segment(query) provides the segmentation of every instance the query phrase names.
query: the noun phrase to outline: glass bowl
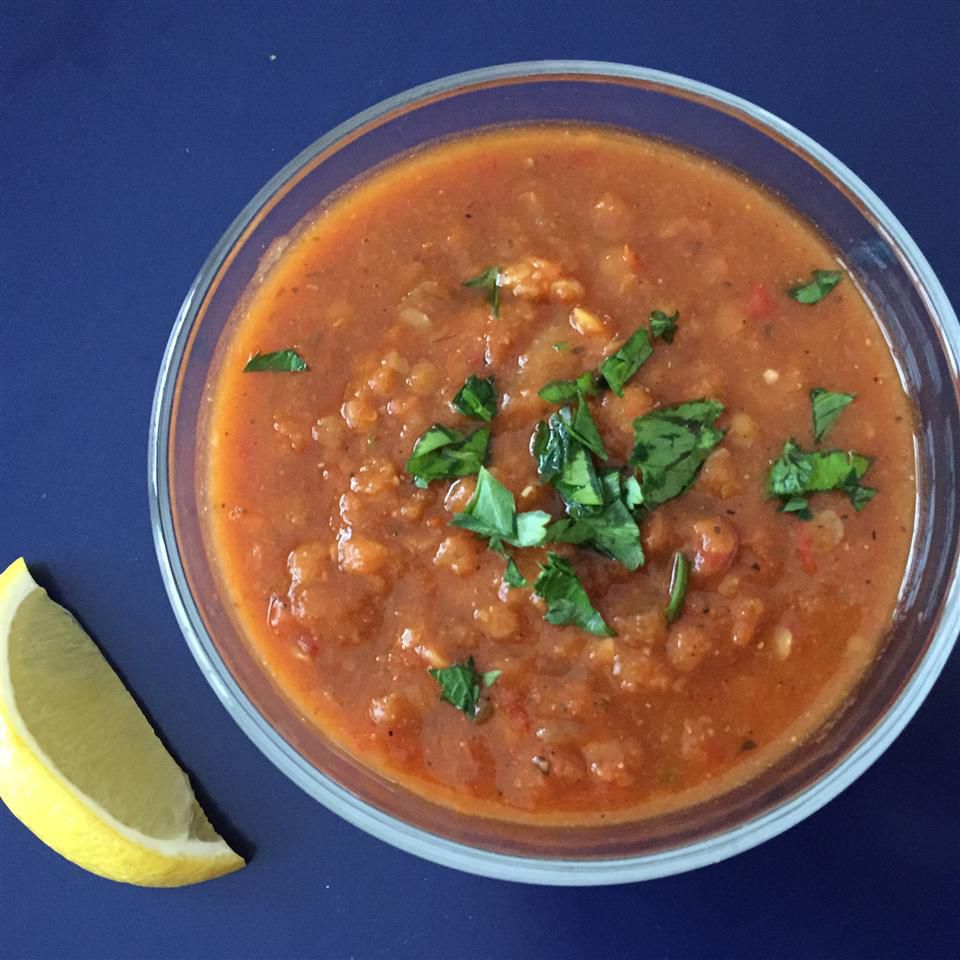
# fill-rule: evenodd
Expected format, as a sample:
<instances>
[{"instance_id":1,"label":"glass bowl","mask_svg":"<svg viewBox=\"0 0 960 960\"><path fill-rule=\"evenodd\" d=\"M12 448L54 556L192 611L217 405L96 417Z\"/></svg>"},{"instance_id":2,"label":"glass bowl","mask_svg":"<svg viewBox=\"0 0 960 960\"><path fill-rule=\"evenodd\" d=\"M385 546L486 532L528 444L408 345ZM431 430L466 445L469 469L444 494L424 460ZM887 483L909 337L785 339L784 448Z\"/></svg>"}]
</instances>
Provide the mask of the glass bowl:
<instances>
[{"instance_id":1,"label":"glass bowl","mask_svg":"<svg viewBox=\"0 0 960 960\"><path fill-rule=\"evenodd\" d=\"M381 839L440 864L491 877L547 884L586 885L625 882L676 873L726 858L776 835L820 808L867 769L891 743L926 697L956 638L960 621L958 484L960 327L940 284L910 236L872 191L821 146L768 112L720 90L662 72L608 63L550 61L493 67L438 80L384 101L328 132L281 170L245 207L206 260L181 307L162 361L149 428L149 491L154 539L165 585L186 640L205 677L237 723L283 773L335 813ZM268 266L282 239L329 196L381 163L437 139L492 125L543 121L585 121L633 130L702 152L742 171L786 200L825 234L876 309L919 417L916 444L918 492L916 526L910 559L886 647L844 705L820 731L754 779L705 803L634 823L585 828L533 827L458 814L404 790L348 755L303 718L273 683L248 645L223 598L205 541L197 483L208 374L219 344L242 309L244 292Z\"/></svg>"}]
</instances>

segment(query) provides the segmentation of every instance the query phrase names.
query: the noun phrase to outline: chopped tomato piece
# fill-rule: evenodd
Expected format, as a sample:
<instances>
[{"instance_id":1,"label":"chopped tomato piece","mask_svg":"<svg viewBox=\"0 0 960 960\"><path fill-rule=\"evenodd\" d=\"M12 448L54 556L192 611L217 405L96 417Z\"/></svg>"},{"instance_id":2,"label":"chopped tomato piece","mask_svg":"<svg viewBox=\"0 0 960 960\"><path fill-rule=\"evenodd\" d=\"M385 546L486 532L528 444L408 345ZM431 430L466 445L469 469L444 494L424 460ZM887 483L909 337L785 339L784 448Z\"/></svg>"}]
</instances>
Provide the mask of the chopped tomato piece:
<instances>
[{"instance_id":1,"label":"chopped tomato piece","mask_svg":"<svg viewBox=\"0 0 960 960\"><path fill-rule=\"evenodd\" d=\"M769 319L773 316L776 305L763 283L757 283L753 287L746 303L746 312L751 319Z\"/></svg>"},{"instance_id":2,"label":"chopped tomato piece","mask_svg":"<svg viewBox=\"0 0 960 960\"><path fill-rule=\"evenodd\" d=\"M714 576L725 572L731 565L739 547L739 536L736 529L731 522L719 517L695 521L693 528L698 544L693 564L695 573L705 576Z\"/></svg>"},{"instance_id":3,"label":"chopped tomato piece","mask_svg":"<svg viewBox=\"0 0 960 960\"><path fill-rule=\"evenodd\" d=\"M803 570L808 574L812 575L816 573L817 567L814 551L812 531L807 523L797 520L794 524L793 536L797 555Z\"/></svg>"},{"instance_id":4,"label":"chopped tomato piece","mask_svg":"<svg viewBox=\"0 0 960 960\"><path fill-rule=\"evenodd\" d=\"M635 251L631 248L629 244L625 244L623 250L623 259L633 273L639 273L641 265L640 260Z\"/></svg>"}]
</instances>

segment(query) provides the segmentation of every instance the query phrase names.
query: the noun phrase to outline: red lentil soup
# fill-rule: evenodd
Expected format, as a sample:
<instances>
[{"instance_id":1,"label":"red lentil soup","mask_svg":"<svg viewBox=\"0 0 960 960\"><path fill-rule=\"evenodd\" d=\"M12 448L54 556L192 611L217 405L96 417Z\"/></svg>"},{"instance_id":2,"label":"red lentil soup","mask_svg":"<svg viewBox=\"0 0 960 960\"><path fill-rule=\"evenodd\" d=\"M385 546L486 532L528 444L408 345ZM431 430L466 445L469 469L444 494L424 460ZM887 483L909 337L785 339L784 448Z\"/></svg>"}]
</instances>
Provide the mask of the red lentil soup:
<instances>
[{"instance_id":1,"label":"red lentil soup","mask_svg":"<svg viewBox=\"0 0 960 960\"><path fill-rule=\"evenodd\" d=\"M759 187L709 159L613 129L549 126L495 130L436 145L382 168L323 208L271 257L225 339L211 377L201 485L211 550L243 631L271 675L307 718L362 762L435 802L485 816L554 824L637 818L727 789L780 757L829 719L882 648L907 559L915 498L912 415L881 328L849 275L810 225Z\"/></svg>"}]
</instances>

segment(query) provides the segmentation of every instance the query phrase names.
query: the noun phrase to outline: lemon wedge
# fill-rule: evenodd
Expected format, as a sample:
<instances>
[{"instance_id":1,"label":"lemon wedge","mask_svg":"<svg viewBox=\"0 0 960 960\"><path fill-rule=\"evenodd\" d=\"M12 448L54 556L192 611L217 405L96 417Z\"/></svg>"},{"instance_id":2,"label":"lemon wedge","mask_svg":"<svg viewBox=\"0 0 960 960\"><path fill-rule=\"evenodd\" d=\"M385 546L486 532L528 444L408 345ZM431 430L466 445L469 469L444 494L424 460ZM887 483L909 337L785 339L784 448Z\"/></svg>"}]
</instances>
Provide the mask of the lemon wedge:
<instances>
[{"instance_id":1,"label":"lemon wedge","mask_svg":"<svg viewBox=\"0 0 960 960\"><path fill-rule=\"evenodd\" d=\"M36 836L66 858L100 876L145 886L178 886L211 879L245 865L211 827L194 796L187 777L164 748L130 694L77 621L34 582L22 558L0 573L0 799Z\"/></svg>"}]
</instances>

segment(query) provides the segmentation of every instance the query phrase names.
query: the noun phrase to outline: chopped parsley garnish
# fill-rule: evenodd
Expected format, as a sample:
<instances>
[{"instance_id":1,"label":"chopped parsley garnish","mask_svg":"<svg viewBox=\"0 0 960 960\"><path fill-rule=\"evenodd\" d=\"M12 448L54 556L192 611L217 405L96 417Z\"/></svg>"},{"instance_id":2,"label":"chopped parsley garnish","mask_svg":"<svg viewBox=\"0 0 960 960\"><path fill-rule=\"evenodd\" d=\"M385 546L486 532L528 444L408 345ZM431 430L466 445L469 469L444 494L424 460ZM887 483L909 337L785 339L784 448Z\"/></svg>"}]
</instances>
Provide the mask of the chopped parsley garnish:
<instances>
[{"instance_id":1,"label":"chopped parsley garnish","mask_svg":"<svg viewBox=\"0 0 960 960\"><path fill-rule=\"evenodd\" d=\"M545 542L547 525L552 517L544 511L533 511L517 513L514 495L485 468L480 467L476 490L462 512L454 515L450 524L470 531L489 540L491 548L505 554L502 548L503 542L518 547L529 547L538 546Z\"/></svg>"},{"instance_id":2,"label":"chopped parsley garnish","mask_svg":"<svg viewBox=\"0 0 960 960\"><path fill-rule=\"evenodd\" d=\"M490 687L502 673L501 669L481 673L476 670L473 657L469 656L463 661L449 667L428 669L429 675L437 682L441 689L440 699L452 705L461 711L472 721L478 717L482 689Z\"/></svg>"},{"instance_id":3,"label":"chopped parsley garnish","mask_svg":"<svg viewBox=\"0 0 960 960\"><path fill-rule=\"evenodd\" d=\"M813 521L813 513L809 506L809 502L806 498L800 497L792 497L785 501L782 501L778 512L790 513L794 515L799 519L806 521Z\"/></svg>"},{"instance_id":4,"label":"chopped parsley garnish","mask_svg":"<svg viewBox=\"0 0 960 960\"><path fill-rule=\"evenodd\" d=\"M573 625L597 636L607 637L616 635L593 606L582 584L568 561L551 551L546 564L541 564L541 572L534 585L534 592L546 602L547 607L545 618L549 623L557 625Z\"/></svg>"},{"instance_id":5,"label":"chopped parsley garnish","mask_svg":"<svg viewBox=\"0 0 960 960\"><path fill-rule=\"evenodd\" d=\"M768 490L771 496L781 498L781 510L795 514L804 519L811 519L806 497L817 492L836 491L846 493L856 511L862 510L876 494L876 490L859 483L872 463L870 458L857 453L839 450L804 453L792 438L786 442L781 455L771 466L768 477Z\"/></svg>"},{"instance_id":6,"label":"chopped parsley garnish","mask_svg":"<svg viewBox=\"0 0 960 960\"><path fill-rule=\"evenodd\" d=\"M538 471L541 481L552 485L568 505L599 506L603 505L603 494L592 459L588 451L574 431L574 418L569 408L563 407L546 421L539 421L532 440L531 451L537 462Z\"/></svg>"},{"instance_id":7,"label":"chopped parsley garnish","mask_svg":"<svg viewBox=\"0 0 960 960\"><path fill-rule=\"evenodd\" d=\"M528 581L521 573L514 560L501 541L497 538L490 538L488 544L489 549L501 556L505 561L505 566L503 579L511 589L528 587Z\"/></svg>"},{"instance_id":8,"label":"chopped parsley garnish","mask_svg":"<svg viewBox=\"0 0 960 960\"><path fill-rule=\"evenodd\" d=\"M669 600L665 612L666 622L670 624L677 620L682 613L687 589L690 566L690 562L682 552L678 551L674 554L669 591Z\"/></svg>"},{"instance_id":9,"label":"chopped parsley garnish","mask_svg":"<svg viewBox=\"0 0 960 960\"><path fill-rule=\"evenodd\" d=\"M586 400L581 396L578 401L577 408L572 421L566 428L572 437L597 456L604 461L608 459L608 455L591 414Z\"/></svg>"},{"instance_id":10,"label":"chopped parsley garnish","mask_svg":"<svg viewBox=\"0 0 960 960\"><path fill-rule=\"evenodd\" d=\"M780 511L786 513L793 513L800 519L808 521L813 519L813 514L809 507L809 501L804 497L793 496L786 499L781 502Z\"/></svg>"},{"instance_id":11,"label":"chopped parsley garnish","mask_svg":"<svg viewBox=\"0 0 960 960\"><path fill-rule=\"evenodd\" d=\"M819 302L826 297L843 278L843 271L821 270L813 270L812 275L812 282L792 287L787 292L790 297L801 303L811 305Z\"/></svg>"},{"instance_id":12,"label":"chopped parsley garnish","mask_svg":"<svg viewBox=\"0 0 960 960\"><path fill-rule=\"evenodd\" d=\"M538 393L541 398L550 403L559 404L571 403L581 396L593 396L599 392L597 377L591 370L582 374L575 379L565 380L556 380L548 382Z\"/></svg>"},{"instance_id":13,"label":"chopped parsley garnish","mask_svg":"<svg viewBox=\"0 0 960 960\"><path fill-rule=\"evenodd\" d=\"M620 500L616 500L597 514L558 520L547 529L551 542L561 542L590 547L619 562L630 571L638 569L644 563L644 556L640 540L639 529L631 513Z\"/></svg>"},{"instance_id":14,"label":"chopped parsley garnish","mask_svg":"<svg viewBox=\"0 0 960 960\"><path fill-rule=\"evenodd\" d=\"M560 474L554 484L556 490L567 504L585 507L601 506L603 502L603 496L596 470L589 452L581 445L575 441L571 441L568 446L568 455Z\"/></svg>"},{"instance_id":15,"label":"chopped parsley garnish","mask_svg":"<svg viewBox=\"0 0 960 960\"><path fill-rule=\"evenodd\" d=\"M640 539L640 532L626 499L619 469L612 469L604 472L600 479L604 500L603 506L599 508L578 508L572 516L555 521L547 529L547 541L552 542L562 542L589 547L619 562L632 571L643 565L645 559Z\"/></svg>"},{"instance_id":16,"label":"chopped parsley garnish","mask_svg":"<svg viewBox=\"0 0 960 960\"><path fill-rule=\"evenodd\" d=\"M560 352L564 352L570 350L570 346L569 342L565 341L556 341L552 346L555 351Z\"/></svg>"},{"instance_id":17,"label":"chopped parsley garnish","mask_svg":"<svg viewBox=\"0 0 960 960\"><path fill-rule=\"evenodd\" d=\"M679 495L692 485L702 465L713 449L723 438L725 431L714 426L716 420L724 410L724 405L717 401L704 399L658 409L634 420L635 444L628 463L640 470L639 486L640 506L650 509Z\"/></svg>"},{"instance_id":18,"label":"chopped parsley garnish","mask_svg":"<svg viewBox=\"0 0 960 960\"><path fill-rule=\"evenodd\" d=\"M652 337L661 339L668 344L672 343L677 330L679 318L679 312L669 315L660 310L655 310L650 315L650 333Z\"/></svg>"},{"instance_id":19,"label":"chopped parsley garnish","mask_svg":"<svg viewBox=\"0 0 960 960\"><path fill-rule=\"evenodd\" d=\"M580 456L588 450L606 461L608 455L586 402L581 394L575 414L565 405L545 422L538 423L531 446L532 452L537 461L539 475L544 482L556 485L557 477L576 486L582 486L585 477L590 488L600 492L594 470L592 480L587 476L589 470L582 466L584 460L592 467L589 456ZM603 500L591 498L591 502L599 504Z\"/></svg>"},{"instance_id":20,"label":"chopped parsley garnish","mask_svg":"<svg viewBox=\"0 0 960 960\"><path fill-rule=\"evenodd\" d=\"M540 397L550 403L560 404L571 403L580 396L593 396L607 385L619 397L623 396L624 386L650 357L653 351L647 329L640 328L622 344L619 349L604 360L599 371L588 371L573 379L549 381L539 392ZM672 342L679 314L668 317L659 310L651 314L651 333L664 339L668 343Z\"/></svg>"},{"instance_id":21,"label":"chopped parsley garnish","mask_svg":"<svg viewBox=\"0 0 960 960\"><path fill-rule=\"evenodd\" d=\"M852 481L841 488L847 495L855 510L859 512L871 501L876 494L876 489Z\"/></svg>"},{"instance_id":22,"label":"chopped parsley garnish","mask_svg":"<svg viewBox=\"0 0 960 960\"><path fill-rule=\"evenodd\" d=\"M634 570L645 562L638 527L628 504L637 502L638 484L632 477L623 485L619 469L610 469L598 474L589 450L607 455L601 443L598 452L586 423L589 413L585 400L581 396L576 416L565 406L551 416L547 422L540 422L534 435L531 450L536 459L541 480L554 486L564 501L569 516L551 524L547 531L547 541L590 547ZM592 417L588 425L595 432Z\"/></svg>"},{"instance_id":23,"label":"chopped parsley garnish","mask_svg":"<svg viewBox=\"0 0 960 960\"><path fill-rule=\"evenodd\" d=\"M435 423L418 439L406 464L406 472L412 476L416 485L424 489L432 480L461 477L478 474L486 458L490 437L490 427L483 427L467 435L455 429Z\"/></svg>"},{"instance_id":24,"label":"chopped parsley garnish","mask_svg":"<svg viewBox=\"0 0 960 960\"><path fill-rule=\"evenodd\" d=\"M490 422L497 413L497 398L493 377L481 378L474 375L470 375L452 401L453 408L465 416L471 418Z\"/></svg>"},{"instance_id":25,"label":"chopped parsley garnish","mask_svg":"<svg viewBox=\"0 0 960 960\"><path fill-rule=\"evenodd\" d=\"M569 409L564 408L550 416L548 420L538 422L531 439L530 450L537 463L538 475L543 483L553 484L561 474L568 458L570 438L565 424L572 418Z\"/></svg>"},{"instance_id":26,"label":"chopped parsley garnish","mask_svg":"<svg viewBox=\"0 0 960 960\"><path fill-rule=\"evenodd\" d=\"M295 349L285 349L265 354L257 353L249 359L244 368L244 372L300 372L309 370L308 365Z\"/></svg>"},{"instance_id":27,"label":"chopped parsley garnish","mask_svg":"<svg viewBox=\"0 0 960 960\"><path fill-rule=\"evenodd\" d=\"M499 318L500 304L500 288L499 284L501 271L500 266L490 266L479 275L463 282L464 287L484 290L486 294L486 302L490 305L492 314L495 319Z\"/></svg>"},{"instance_id":28,"label":"chopped parsley garnish","mask_svg":"<svg viewBox=\"0 0 960 960\"><path fill-rule=\"evenodd\" d=\"M623 500L628 509L634 511L642 505L643 501L643 495L641 486L635 474L631 472L627 477L623 479Z\"/></svg>"},{"instance_id":29,"label":"chopped parsley garnish","mask_svg":"<svg viewBox=\"0 0 960 960\"><path fill-rule=\"evenodd\" d=\"M510 588L523 588L528 586L528 581L521 573L513 558L499 538L491 537L488 541L488 548L502 557L506 563L503 575L503 579Z\"/></svg>"},{"instance_id":30,"label":"chopped parsley garnish","mask_svg":"<svg viewBox=\"0 0 960 960\"><path fill-rule=\"evenodd\" d=\"M600 369L602 375L609 387L618 397L622 397L625 385L653 353L647 330L640 328L613 354L604 360Z\"/></svg>"},{"instance_id":31,"label":"chopped parsley garnish","mask_svg":"<svg viewBox=\"0 0 960 960\"><path fill-rule=\"evenodd\" d=\"M854 394L829 391L821 388L816 388L810 391L810 396L812 408L813 431L816 442L820 441L836 420L840 414L855 398Z\"/></svg>"},{"instance_id":32,"label":"chopped parsley garnish","mask_svg":"<svg viewBox=\"0 0 960 960\"><path fill-rule=\"evenodd\" d=\"M522 575L513 558L508 557L503 578L509 587L514 588L524 588L528 586L528 580Z\"/></svg>"}]
</instances>

